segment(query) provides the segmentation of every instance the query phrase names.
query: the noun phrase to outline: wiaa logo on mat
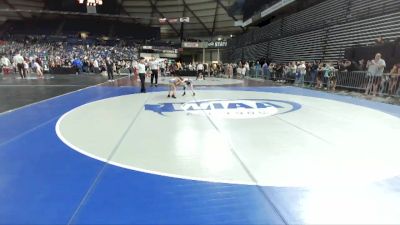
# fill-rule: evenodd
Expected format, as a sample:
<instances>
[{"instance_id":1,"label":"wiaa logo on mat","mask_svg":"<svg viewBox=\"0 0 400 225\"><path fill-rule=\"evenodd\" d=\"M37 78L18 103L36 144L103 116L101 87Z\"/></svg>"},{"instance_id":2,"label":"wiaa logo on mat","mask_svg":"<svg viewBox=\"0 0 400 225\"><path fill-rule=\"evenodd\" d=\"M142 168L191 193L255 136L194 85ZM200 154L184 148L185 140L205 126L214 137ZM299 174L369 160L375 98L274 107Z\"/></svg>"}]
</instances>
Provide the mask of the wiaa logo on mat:
<instances>
[{"instance_id":1,"label":"wiaa logo on mat","mask_svg":"<svg viewBox=\"0 0 400 225\"><path fill-rule=\"evenodd\" d=\"M241 100L207 100L173 103L145 104L145 111L152 111L161 115L165 116L169 113L180 112L184 112L188 115L209 116L230 119L248 119L266 117L278 114L283 114L295 111L300 109L301 105L297 103L288 101L264 99L245 99Z\"/></svg>"}]
</instances>

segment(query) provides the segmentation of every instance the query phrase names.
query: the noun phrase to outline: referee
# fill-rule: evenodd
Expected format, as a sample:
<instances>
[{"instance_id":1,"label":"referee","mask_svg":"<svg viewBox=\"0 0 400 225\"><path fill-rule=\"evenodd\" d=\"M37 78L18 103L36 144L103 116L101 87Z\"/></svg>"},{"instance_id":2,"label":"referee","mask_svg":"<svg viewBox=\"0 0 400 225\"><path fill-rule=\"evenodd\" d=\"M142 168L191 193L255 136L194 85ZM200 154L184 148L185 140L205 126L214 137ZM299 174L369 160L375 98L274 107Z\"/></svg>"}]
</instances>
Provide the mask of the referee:
<instances>
[{"instance_id":1,"label":"referee","mask_svg":"<svg viewBox=\"0 0 400 225\"><path fill-rule=\"evenodd\" d=\"M158 62L153 58L151 62L150 63L150 68L152 72L151 77L151 86L153 86L153 82L155 78L155 87L159 86L158 85L158 72L160 68Z\"/></svg>"},{"instance_id":2,"label":"referee","mask_svg":"<svg viewBox=\"0 0 400 225\"><path fill-rule=\"evenodd\" d=\"M141 57L138 65L139 75L139 76L141 83L141 93L145 93L146 92L145 87L145 81L146 67L144 62L144 58L142 57Z\"/></svg>"},{"instance_id":3,"label":"referee","mask_svg":"<svg viewBox=\"0 0 400 225\"><path fill-rule=\"evenodd\" d=\"M26 78L26 71L24 69L24 59L18 51L17 54L13 57L13 61L16 66L16 68L20 75L22 79Z\"/></svg>"}]
</instances>

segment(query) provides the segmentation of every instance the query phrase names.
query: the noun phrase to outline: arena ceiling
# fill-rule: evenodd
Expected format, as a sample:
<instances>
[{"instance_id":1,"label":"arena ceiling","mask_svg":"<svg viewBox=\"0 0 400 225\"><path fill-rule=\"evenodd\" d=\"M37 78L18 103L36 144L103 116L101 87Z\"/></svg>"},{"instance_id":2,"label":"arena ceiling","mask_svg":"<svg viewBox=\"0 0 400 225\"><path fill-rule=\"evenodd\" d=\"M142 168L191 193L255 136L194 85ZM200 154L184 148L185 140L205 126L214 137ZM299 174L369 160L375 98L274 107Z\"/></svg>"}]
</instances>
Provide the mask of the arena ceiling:
<instances>
[{"instance_id":1,"label":"arena ceiling","mask_svg":"<svg viewBox=\"0 0 400 225\"><path fill-rule=\"evenodd\" d=\"M0 12L0 24L3 23L8 20L17 20L28 19L33 15L30 13L14 12L13 10L21 9L24 10L41 10L45 8L45 4L44 0L0 0L0 10L6 10ZM8 10L10 11L5 11Z\"/></svg>"},{"instance_id":2,"label":"arena ceiling","mask_svg":"<svg viewBox=\"0 0 400 225\"><path fill-rule=\"evenodd\" d=\"M240 27L235 27L234 22L242 19L242 15L233 15L229 13L229 8L239 0L103 0L104 2L113 1L118 9L119 15L130 17L137 22L150 26L160 27L162 37L166 38L173 37L179 37L182 30L185 38L196 37L216 37L220 35L225 35L236 34L244 30ZM23 11L25 10L46 10L48 0L0 0L0 23L9 20L14 20L29 19L35 13ZM162 18L173 19L182 17L190 17L190 22L185 24L168 22L164 24L160 24L159 19ZM77 2L77 0L60 0L63 1L72 1ZM106 6L105 3L101 8ZM121 18L126 20L128 18Z\"/></svg>"}]
</instances>

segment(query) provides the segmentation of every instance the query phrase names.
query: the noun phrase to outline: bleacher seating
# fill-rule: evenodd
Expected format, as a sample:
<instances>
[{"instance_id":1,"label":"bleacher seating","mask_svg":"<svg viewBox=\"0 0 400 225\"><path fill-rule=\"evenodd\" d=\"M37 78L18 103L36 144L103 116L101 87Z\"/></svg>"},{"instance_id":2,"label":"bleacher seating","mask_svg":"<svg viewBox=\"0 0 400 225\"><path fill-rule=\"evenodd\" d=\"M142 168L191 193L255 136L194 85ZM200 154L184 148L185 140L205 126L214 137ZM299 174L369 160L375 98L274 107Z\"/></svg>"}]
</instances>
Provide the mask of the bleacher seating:
<instances>
[{"instance_id":1,"label":"bleacher seating","mask_svg":"<svg viewBox=\"0 0 400 225\"><path fill-rule=\"evenodd\" d=\"M222 59L225 61L237 61L241 59L256 59L263 56L278 62L285 62L297 60L323 60L327 61L340 59L344 57L344 50L349 47L356 45L369 45L373 44L375 39L382 35L385 40L392 40L400 37L400 13L398 12L400 8L399 0L383 0L379 1L371 0L328 0L307 9L275 21L263 27L244 34L229 42L227 52L230 54L224 54Z\"/></svg>"},{"instance_id":2,"label":"bleacher seating","mask_svg":"<svg viewBox=\"0 0 400 225\"><path fill-rule=\"evenodd\" d=\"M398 0L383 0L379 1L365 0L352 0L348 3L350 3L350 13L348 17L349 21L354 20L356 20L361 17L362 18L370 17L371 15L384 14L390 12L394 12L399 10L400 9L400 5Z\"/></svg>"},{"instance_id":3,"label":"bleacher seating","mask_svg":"<svg viewBox=\"0 0 400 225\"><path fill-rule=\"evenodd\" d=\"M151 27L138 24L119 21L101 20L93 20L92 18L85 18L80 18L56 19L58 18L50 19L41 19L17 21L9 21L7 29L2 32L2 36L11 35L47 35L45 36L54 35L62 35L66 36L71 35L77 36L81 32L88 32L90 36L107 36L123 38L150 39L160 39L160 29L156 27ZM251 42L247 43L251 45ZM101 26L97 25L101 24Z\"/></svg>"},{"instance_id":4,"label":"bleacher seating","mask_svg":"<svg viewBox=\"0 0 400 225\"><path fill-rule=\"evenodd\" d=\"M326 25L340 22L345 21L346 17L346 12L347 0L328 0L323 2L319 4L284 18L283 31L283 35L295 34L312 29L319 29L325 27Z\"/></svg>"},{"instance_id":5,"label":"bleacher seating","mask_svg":"<svg viewBox=\"0 0 400 225\"><path fill-rule=\"evenodd\" d=\"M278 20L274 21L271 23L261 28L256 31L256 35L253 36L255 37L254 39L255 43L260 43L258 42L269 40L280 37L281 35L282 18Z\"/></svg>"},{"instance_id":6,"label":"bleacher seating","mask_svg":"<svg viewBox=\"0 0 400 225\"><path fill-rule=\"evenodd\" d=\"M291 36L271 41L270 46L270 57L273 61L282 62L288 62L296 60L302 60L309 61L322 58L324 30L317 30L315 31Z\"/></svg>"},{"instance_id":7,"label":"bleacher seating","mask_svg":"<svg viewBox=\"0 0 400 225\"><path fill-rule=\"evenodd\" d=\"M400 36L400 13L393 13L373 18L356 21L348 23L341 25L334 26L330 29L329 34L329 38L327 39L326 56L325 54L326 59L333 59L342 58L344 55L344 49L356 45L372 45L378 37L383 36L387 40L393 40Z\"/></svg>"}]
</instances>

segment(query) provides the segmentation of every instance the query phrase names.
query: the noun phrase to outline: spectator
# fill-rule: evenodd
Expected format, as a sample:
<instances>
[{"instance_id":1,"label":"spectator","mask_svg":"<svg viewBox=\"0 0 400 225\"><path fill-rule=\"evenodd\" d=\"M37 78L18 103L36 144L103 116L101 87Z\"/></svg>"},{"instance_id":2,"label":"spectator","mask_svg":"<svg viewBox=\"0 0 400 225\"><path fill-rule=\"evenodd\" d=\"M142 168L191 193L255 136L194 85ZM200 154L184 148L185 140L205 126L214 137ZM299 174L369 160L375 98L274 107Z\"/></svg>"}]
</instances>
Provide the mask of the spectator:
<instances>
[{"instance_id":1,"label":"spectator","mask_svg":"<svg viewBox=\"0 0 400 225\"><path fill-rule=\"evenodd\" d=\"M289 67L290 69L290 76L296 79L296 77L297 67L296 62L292 62Z\"/></svg>"},{"instance_id":2,"label":"spectator","mask_svg":"<svg viewBox=\"0 0 400 225\"><path fill-rule=\"evenodd\" d=\"M0 61L0 66L2 69L2 71L4 75L8 75L10 73L10 69L11 63L9 59L4 55L3 55Z\"/></svg>"},{"instance_id":3,"label":"spectator","mask_svg":"<svg viewBox=\"0 0 400 225\"><path fill-rule=\"evenodd\" d=\"M400 75L399 73L400 71L398 65L395 64L390 72L389 90L388 91L389 95L395 95L398 87L397 87L399 80Z\"/></svg>"},{"instance_id":4,"label":"spectator","mask_svg":"<svg viewBox=\"0 0 400 225\"><path fill-rule=\"evenodd\" d=\"M259 62L260 61L257 61L255 66L255 70L256 76L257 78L261 73L261 66Z\"/></svg>"},{"instance_id":5,"label":"spectator","mask_svg":"<svg viewBox=\"0 0 400 225\"><path fill-rule=\"evenodd\" d=\"M304 86L304 80L306 73L306 66L304 61L301 61L298 67L299 74L297 82L297 85Z\"/></svg>"},{"instance_id":6,"label":"spectator","mask_svg":"<svg viewBox=\"0 0 400 225\"><path fill-rule=\"evenodd\" d=\"M245 62L244 66L244 70L242 70L242 75L243 73L244 71L244 76L249 76L250 70L250 64L247 62Z\"/></svg>"},{"instance_id":7,"label":"spectator","mask_svg":"<svg viewBox=\"0 0 400 225\"><path fill-rule=\"evenodd\" d=\"M362 60L359 60L359 71L365 71L366 69L366 64L364 59L360 59Z\"/></svg>"},{"instance_id":8,"label":"spectator","mask_svg":"<svg viewBox=\"0 0 400 225\"><path fill-rule=\"evenodd\" d=\"M265 62L262 67L263 77L264 75L265 79L269 80L270 78L270 74L267 62Z\"/></svg>"},{"instance_id":9,"label":"spectator","mask_svg":"<svg viewBox=\"0 0 400 225\"><path fill-rule=\"evenodd\" d=\"M75 70L76 75L79 75L82 70L83 63L82 62L77 56L72 62L72 65Z\"/></svg>"},{"instance_id":10,"label":"spectator","mask_svg":"<svg viewBox=\"0 0 400 225\"><path fill-rule=\"evenodd\" d=\"M202 63L198 63L197 68L197 75L196 79L197 81L200 77L200 79L204 79L204 65Z\"/></svg>"},{"instance_id":11,"label":"spectator","mask_svg":"<svg viewBox=\"0 0 400 225\"><path fill-rule=\"evenodd\" d=\"M313 86L315 84L316 78L318 71L318 65L316 61L315 60L311 66L310 71L311 79L310 86Z\"/></svg>"},{"instance_id":12,"label":"spectator","mask_svg":"<svg viewBox=\"0 0 400 225\"><path fill-rule=\"evenodd\" d=\"M374 59L370 61L367 64L368 70L368 74L370 77L368 85L365 94L370 94L372 88L373 96L377 94L379 86L381 83L383 73L386 66L386 62L382 58L381 54L377 53Z\"/></svg>"},{"instance_id":13,"label":"spectator","mask_svg":"<svg viewBox=\"0 0 400 225\"><path fill-rule=\"evenodd\" d=\"M99 63L97 59L94 59L93 62L93 72L95 73L99 73L100 71L99 67Z\"/></svg>"},{"instance_id":14,"label":"spectator","mask_svg":"<svg viewBox=\"0 0 400 225\"><path fill-rule=\"evenodd\" d=\"M114 81L114 68L115 64L114 63L109 56L108 58L107 56L106 61L106 68L108 77L108 81L110 82Z\"/></svg>"},{"instance_id":15,"label":"spectator","mask_svg":"<svg viewBox=\"0 0 400 225\"><path fill-rule=\"evenodd\" d=\"M379 36L375 41L375 42L377 45L381 45L385 43L385 41L383 37L381 36Z\"/></svg>"},{"instance_id":16,"label":"spectator","mask_svg":"<svg viewBox=\"0 0 400 225\"><path fill-rule=\"evenodd\" d=\"M321 62L318 67L317 79L317 83L316 87L318 88L322 88L323 87L324 71L324 66Z\"/></svg>"}]
</instances>

